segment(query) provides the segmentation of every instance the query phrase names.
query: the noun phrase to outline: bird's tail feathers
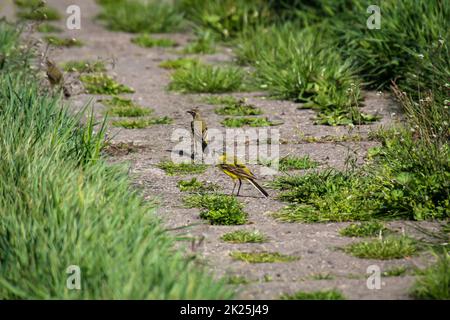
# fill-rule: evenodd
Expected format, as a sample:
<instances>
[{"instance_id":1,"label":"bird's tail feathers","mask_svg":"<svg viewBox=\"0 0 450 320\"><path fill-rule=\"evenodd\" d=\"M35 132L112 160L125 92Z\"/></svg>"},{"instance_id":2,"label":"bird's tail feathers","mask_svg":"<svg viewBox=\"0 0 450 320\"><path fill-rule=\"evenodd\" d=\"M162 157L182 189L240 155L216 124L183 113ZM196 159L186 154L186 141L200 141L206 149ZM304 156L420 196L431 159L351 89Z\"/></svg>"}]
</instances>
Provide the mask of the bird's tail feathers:
<instances>
[{"instance_id":1,"label":"bird's tail feathers","mask_svg":"<svg viewBox=\"0 0 450 320\"><path fill-rule=\"evenodd\" d=\"M249 179L247 180L257 189L267 198L269 197L269 195L256 181Z\"/></svg>"}]
</instances>

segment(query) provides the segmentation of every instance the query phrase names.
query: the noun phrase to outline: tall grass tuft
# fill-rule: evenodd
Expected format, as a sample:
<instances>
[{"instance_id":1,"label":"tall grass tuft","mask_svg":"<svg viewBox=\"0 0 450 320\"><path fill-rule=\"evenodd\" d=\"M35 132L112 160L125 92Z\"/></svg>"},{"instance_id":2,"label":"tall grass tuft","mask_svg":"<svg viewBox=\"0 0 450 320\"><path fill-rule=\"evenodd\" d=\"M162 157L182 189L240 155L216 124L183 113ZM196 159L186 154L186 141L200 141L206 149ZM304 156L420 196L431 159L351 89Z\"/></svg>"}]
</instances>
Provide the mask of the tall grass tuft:
<instances>
[{"instance_id":1,"label":"tall grass tuft","mask_svg":"<svg viewBox=\"0 0 450 320\"><path fill-rule=\"evenodd\" d=\"M151 0L124 0L106 1L101 0L97 1L101 6L103 10L99 16L100 19L105 22L106 26L110 29L116 31L122 31L134 33L170 32L178 29L183 18L183 14L172 4L167 2Z\"/></svg>"},{"instance_id":2,"label":"tall grass tuft","mask_svg":"<svg viewBox=\"0 0 450 320\"><path fill-rule=\"evenodd\" d=\"M436 55L441 55L446 61L447 70L440 68L441 75L448 71L449 62L448 47L448 42L450 38L450 25L448 17L450 16L450 7L445 0L428 1L416 0L393 0L383 1L381 6L382 10L381 28L372 30L366 27L367 14L363 12L367 8L357 1L353 0L352 9L347 11L338 18L330 19L330 24L346 56L354 59L355 63L361 70L361 74L373 87L388 88L391 80L398 79L413 91L417 91L417 80L420 80L421 87L430 89L436 74L427 68ZM439 49L444 51L439 53Z\"/></svg>"},{"instance_id":3,"label":"tall grass tuft","mask_svg":"<svg viewBox=\"0 0 450 320\"><path fill-rule=\"evenodd\" d=\"M188 92L199 93L222 93L235 91L240 89L244 78L244 74L240 69L232 67L224 67L199 64L193 64L186 68L178 69L172 76L171 82L169 85L169 89L188 93Z\"/></svg>"},{"instance_id":4,"label":"tall grass tuft","mask_svg":"<svg viewBox=\"0 0 450 320\"><path fill-rule=\"evenodd\" d=\"M314 108L327 115L337 110L342 113L348 114L349 122L353 122L351 118L357 118L351 116L352 110L356 108L361 97L358 77L350 59L344 59L338 50L327 50L331 37L320 27L310 27L299 31L297 24L287 23L282 25L250 31L242 34L238 40L237 54L240 63L249 63L255 67L255 77L259 87L266 90L273 96L277 98L291 100L304 103L304 107Z\"/></svg>"},{"instance_id":5,"label":"tall grass tuft","mask_svg":"<svg viewBox=\"0 0 450 320\"><path fill-rule=\"evenodd\" d=\"M85 125L80 123L80 115L75 116L62 106L58 98L48 95L41 91L33 74L21 67L9 73L0 72L0 183L0 299L201 299L230 298L230 293L224 287L205 274L180 252L174 249L173 238L166 233L153 213L155 205L144 201L137 191L132 189L125 168L108 166L100 157L105 131L102 124L97 124L91 114ZM73 264L81 268L81 290L69 290L66 285L68 275L65 270ZM4 27L0 22L0 39ZM2 42L1 54L7 46ZM17 43L9 46L17 47Z\"/></svg>"},{"instance_id":6,"label":"tall grass tuft","mask_svg":"<svg viewBox=\"0 0 450 320\"><path fill-rule=\"evenodd\" d=\"M180 10L186 13L186 18L190 20L197 28L212 32L217 38L225 40L235 37L239 33L243 31L268 22L272 20L269 7L265 1L259 0L212 0L208 1L198 0L180 0Z\"/></svg>"}]
</instances>

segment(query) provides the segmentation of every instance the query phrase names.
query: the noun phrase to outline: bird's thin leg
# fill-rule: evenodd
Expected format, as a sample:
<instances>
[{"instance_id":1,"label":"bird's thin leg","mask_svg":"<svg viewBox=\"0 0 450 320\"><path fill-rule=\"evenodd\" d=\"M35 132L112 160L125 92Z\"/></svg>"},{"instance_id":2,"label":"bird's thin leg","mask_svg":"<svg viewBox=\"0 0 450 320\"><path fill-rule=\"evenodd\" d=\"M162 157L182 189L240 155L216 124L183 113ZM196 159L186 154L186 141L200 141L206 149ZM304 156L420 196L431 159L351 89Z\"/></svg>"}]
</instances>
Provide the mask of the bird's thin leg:
<instances>
[{"instance_id":1,"label":"bird's thin leg","mask_svg":"<svg viewBox=\"0 0 450 320\"><path fill-rule=\"evenodd\" d=\"M234 195L234 191L236 187L237 181L234 181L234 185L231 195Z\"/></svg>"},{"instance_id":2,"label":"bird's thin leg","mask_svg":"<svg viewBox=\"0 0 450 320\"><path fill-rule=\"evenodd\" d=\"M196 147L195 138L194 141L192 145L191 146L191 158L195 163L196 151Z\"/></svg>"},{"instance_id":3,"label":"bird's thin leg","mask_svg":"<svg viewBox=\"0 0 450 320\"><path fill-rule=\"evenodd\" d=\"M242 183L241 179L239 179L239 185L237 193L237 196L239 196L239 194Z\"/></svg>"}]
</instances>

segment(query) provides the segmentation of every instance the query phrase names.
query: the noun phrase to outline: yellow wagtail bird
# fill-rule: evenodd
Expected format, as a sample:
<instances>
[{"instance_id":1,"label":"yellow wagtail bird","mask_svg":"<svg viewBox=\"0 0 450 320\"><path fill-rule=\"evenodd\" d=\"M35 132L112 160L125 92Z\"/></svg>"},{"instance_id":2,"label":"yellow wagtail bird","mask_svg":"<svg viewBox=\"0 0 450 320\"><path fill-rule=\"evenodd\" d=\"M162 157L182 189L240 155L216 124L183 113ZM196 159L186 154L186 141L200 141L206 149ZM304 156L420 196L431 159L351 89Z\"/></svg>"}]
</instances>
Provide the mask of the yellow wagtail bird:
<instances>
[{"instance_id":1,"label":"yellow wagtail bird","mask_svg":"<svg viewBox=\"0 0 450 320\"><path fill-rule=\"evenodd\" d=\"M191 123L191 130L194 137L194 141L201 141L202 147L202 151L204 152L207 146L207 125L204 119L202 118L198 109L193 109L186 112L190 114L191 114L193 118L193 120Z\"/></svg>"},{"instance_id":2,"label":"yellow wagtail bird","mask_svg":"<svg viewBox=\"0 0 450 320\"><path fill-rule=\"evenodd\" d=\"M218 166L222 171L233 179L234 183L232 194L233 196L237 182L239 182L238 190L236 194L238 197L242 183L242 180L247 181L251 184L267 198L269 196L267 192L255 181L256 179L255 175L242 163L235 157L229 157L224 153L219 159Z\"/></svg>"},{"instance_id":3,"label":"yellow wagtail bird","mask_svg":"<svg viewBox=\"0 0 450 320\"><path fill-rule=\"evenodd\" d=\"M47 77L52 87L58 86L62 87L65 97L70 97L70 93L66 87L64 85L64 77L62 72L56 65L56 64L47 58L46 60L46 64L47 68L46 71Z\"/></svg>"}]
</instances>

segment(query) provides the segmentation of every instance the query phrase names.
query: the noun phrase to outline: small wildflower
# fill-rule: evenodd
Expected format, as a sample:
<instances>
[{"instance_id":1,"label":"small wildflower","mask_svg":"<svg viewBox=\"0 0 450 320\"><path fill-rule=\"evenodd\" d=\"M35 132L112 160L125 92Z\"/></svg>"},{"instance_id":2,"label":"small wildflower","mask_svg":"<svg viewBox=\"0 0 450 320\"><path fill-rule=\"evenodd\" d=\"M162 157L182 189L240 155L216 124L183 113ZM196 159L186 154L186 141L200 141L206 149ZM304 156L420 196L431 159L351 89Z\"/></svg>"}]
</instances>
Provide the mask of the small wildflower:
<instances>
[{"instance_id":1,"label":"small wildflower","mask_svg":"<svg viewBox=\"0 0 450 320\"><path fill-rule=\"evenodd\" d=\"M421 59L425 58L424 57L424 55L422 54L418 54L418 58Z\"/></svg>"}]
</instances>

